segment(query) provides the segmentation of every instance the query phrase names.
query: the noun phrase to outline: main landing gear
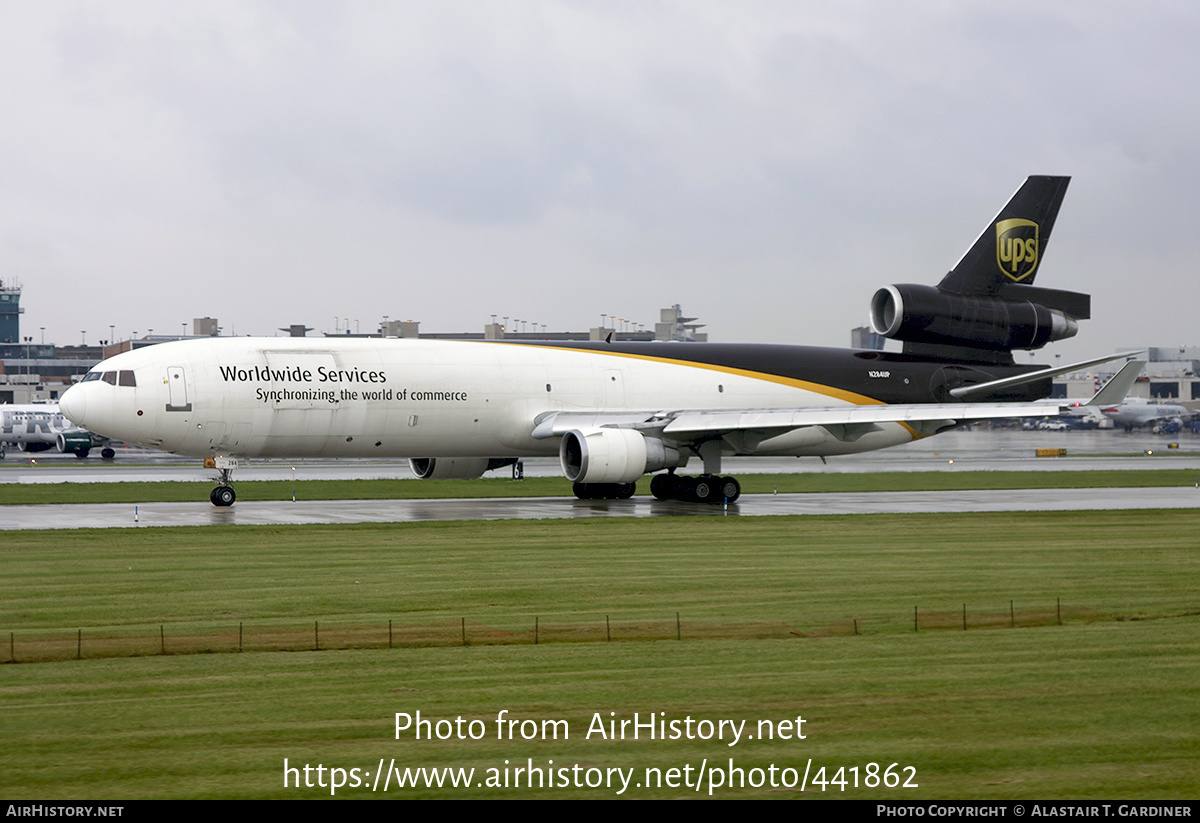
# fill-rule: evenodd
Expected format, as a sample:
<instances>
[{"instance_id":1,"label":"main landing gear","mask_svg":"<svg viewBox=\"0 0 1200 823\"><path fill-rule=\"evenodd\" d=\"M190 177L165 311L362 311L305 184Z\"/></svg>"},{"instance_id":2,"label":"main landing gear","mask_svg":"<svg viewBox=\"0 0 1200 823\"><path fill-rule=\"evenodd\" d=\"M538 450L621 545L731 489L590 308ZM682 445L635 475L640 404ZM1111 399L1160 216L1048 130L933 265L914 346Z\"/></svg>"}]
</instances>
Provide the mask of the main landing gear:
<instances>
[{"instance_id":1,"label":"main landing gear","mask_svg":"<svg viewBox=\"0 0 1200 823\"><path fill-rule=\"evenodd\" d=\"M699 444L692 449L702 459L704 466L703 474L697 477L679 476L671 469L665 474L656 475L651 481L651 492L657 499L704 503L716 505L735 502L741 495L740 484L736 478L729 476L721 476L721 439L712 439Z\"/></svg>"},{"instance_id":2,"label":"main landing gear","mask_svg":"<svg viewBox=\"0 0 1200 823\"><path fill-rule=\"evenodd\" d=\"M636 482L622 483L583 483L575 482L573 486L573 491L576 497L581 500L608 499L629 499L636 491Z\"/></svg>"},{"instance_id":3,"label":"main landing gear","mask_svg":"<svg viewBox=\"0 0 1200 823\"><path fill-rule=\"evenodd\" d=\"M670 473L655 475L651 481L650 491L657 499L704 503L717 505L734 502L741 496L740 484L736 478L707 475L696 477L681 476ZM573 483L573 492L579 500L615 499L629 499L636 491L636 483L587 483Z\"/></svg>"},{"instance_id":4,"label":"main landing gear","mask_svg":"<svg viewBox=\"0 0 1200 823\"><path fill-rule=\"evenodd\" d=\"M210 467L218 469L219 473L218 484L210 493L210 500L215 507L227 507L232 506L236 499L236 494L230 483L232 471L237 465L237 461L230 458L216 457Z\"/></svg>"},{"instance_id":5,"label":"main landing gear","mask_svg":"<svg viewBox=\"0 0 1200 823\"><path fill-rule=\"evenodd\" d=\"M652 495L659 500L671 500L703 503L717 505L736 502L740 498L741 490L739 480L730 476L721 476L721 453L722 443L720 439L713 439L691 447L693 452L704 461L704 474L694 477L676 475L674 468L652 477L650 488ZM635 483L597 483L587 484L575 482L574 493L580 500L599 499L626 499L632 496L635 490Z\"/></svg>"},{"instance_id":6,"label":"main landing gear","mask_svg":"<svg viewBox=\"0 0 1200 823\"><path fill-rule=\"evenodd\" d=\"M671 472L655 475L651 482L651 492L658 500L673 500L704 503L717 505L734 502L741 496L740 484L736 478L730 476L702 475L697 477L679 476Z\"/></svg>"}]
</instances>

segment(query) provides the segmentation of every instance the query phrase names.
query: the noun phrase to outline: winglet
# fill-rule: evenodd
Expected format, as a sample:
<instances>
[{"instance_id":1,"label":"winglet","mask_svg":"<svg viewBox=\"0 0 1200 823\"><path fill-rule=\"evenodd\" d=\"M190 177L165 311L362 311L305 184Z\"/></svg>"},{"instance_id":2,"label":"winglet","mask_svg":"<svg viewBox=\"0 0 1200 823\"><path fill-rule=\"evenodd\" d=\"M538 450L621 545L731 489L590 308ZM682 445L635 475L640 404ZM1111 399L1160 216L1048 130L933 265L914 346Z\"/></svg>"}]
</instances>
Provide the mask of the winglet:
<instances>
[{"instance_id":1,"label":"winglet","mask_svg":"<svg viewBox=\"0 0 1200 823\"><path fill-rule=\"evenodd\" d=\"M1148 361L1142 360L1130 360L1083 406L1099 410L1100 406L1121 404Z\"/></svg>"}]
</instances>

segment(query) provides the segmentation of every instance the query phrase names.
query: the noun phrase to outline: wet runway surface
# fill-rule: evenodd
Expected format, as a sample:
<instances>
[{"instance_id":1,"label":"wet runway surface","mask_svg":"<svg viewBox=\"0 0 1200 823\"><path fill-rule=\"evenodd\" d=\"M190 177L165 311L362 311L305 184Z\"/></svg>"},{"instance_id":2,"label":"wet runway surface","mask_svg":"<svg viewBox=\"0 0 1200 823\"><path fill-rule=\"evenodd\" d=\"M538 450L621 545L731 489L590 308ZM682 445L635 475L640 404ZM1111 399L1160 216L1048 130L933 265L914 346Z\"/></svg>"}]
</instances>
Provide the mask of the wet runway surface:
<instances>
[{"instance_id":1,"label":"wet runway surface","mask_svg":"<svg viewBox=\"0 0 1200 823\"><path fill-rule=\"evenodd\" d=\"M726 458L723 463L724 474L799 473L843 473L959 470L1049 471L1178 468L1200 468L1200 438L1184 432L1166 438L1143 431L1130 433L1110 430L1055 432L1002 430L994 431L954 431L887 450L828 458L826 464L817 458ZM199 460L152 452L121 452L114 461L80 460L53 451L30 455L10 450L0 465L0 483L122 482L133 481L210 481L216 471L203 469ZM407 460L307 460L258 459L242 461L233 478L239 480L413 479ZM558 458L527 458L523 463L526 476L561 476ZM1066 457L1037 458L1038 448L1065 449ZM508 476L508 468L487 476Z\"/></svg>"},{"instance_id":2,"label":"wet runway surface","mask_svg":"<svg viewBox=\"0 0 1200 823\"><path fill-rule=\"evenodd\" d=\"M196 483L196 502L138 504L127 504L0 506L0 530L238 524L292 524L461 520L675 516L751 516L807 514L1192 508L1200 506L1200 490L1193 488L1155 488L786 494L745 496L731 507L659 501L645 496L626 501L579 501L572 498L240 502L227 510L211 506L206 497L215 473L194 461L153 453L120 453L116 461L78 460L67 456L9 455L0 465L0 483L38 483L140 481L188 481ZM876 471L905 471L1195 469L1200 479L1200 442L1185 432L1170 439L1142 432L1096 431L1086 432L955 431L886 451L832 458L825 465L817 458L735 458L725 460L724 471L733 475L772 472L834 473ZM411 478L406 461L254 461L245 462L235 473L235 481L244 480ZM558 460L538 458L525 461L526 476L559 475ZM1036 458L1037 448L1066 448L1067 457Z\"/></svg>"},{"instance_id":3,"label":"wet runway surface","mask_svg":"<svg viewBox=\"0 0 1200 823\"><path fill-rule=\"evenodd\" d=\"M747 495L729 507L656 500L646 497L622 501L579 501L572 498L521 498L413 500L242 502L226 509L216 508L209 503L93 504L3 507L0 530L176 526L300 524L518 519L572 519L602 517L743 516L879 513L1086 510L1169 508L1200 508L1200 489L1187 487L1035 490L937 491Z\"/></svg>"}]
</instances>

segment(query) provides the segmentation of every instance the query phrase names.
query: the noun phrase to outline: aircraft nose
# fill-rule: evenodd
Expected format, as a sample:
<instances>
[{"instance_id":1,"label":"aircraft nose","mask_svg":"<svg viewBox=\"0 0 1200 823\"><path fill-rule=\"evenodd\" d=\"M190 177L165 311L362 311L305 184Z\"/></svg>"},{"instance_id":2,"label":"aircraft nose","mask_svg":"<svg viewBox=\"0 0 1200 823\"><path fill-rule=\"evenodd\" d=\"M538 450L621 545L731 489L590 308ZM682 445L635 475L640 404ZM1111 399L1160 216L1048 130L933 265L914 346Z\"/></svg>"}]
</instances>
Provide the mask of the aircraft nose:
<instances>
[{"instance_id":1,"label":"aircraft nose","mask_svg":"<svg viewBox=\"0 0 1200 823\"><path fill-rule=\"evenodd\" d=\"M62 396L59 401L59 408L62 414L77 425L83 427L86 410L86 394L80 386L72 386Z\"/></svg>"}]
</instances>

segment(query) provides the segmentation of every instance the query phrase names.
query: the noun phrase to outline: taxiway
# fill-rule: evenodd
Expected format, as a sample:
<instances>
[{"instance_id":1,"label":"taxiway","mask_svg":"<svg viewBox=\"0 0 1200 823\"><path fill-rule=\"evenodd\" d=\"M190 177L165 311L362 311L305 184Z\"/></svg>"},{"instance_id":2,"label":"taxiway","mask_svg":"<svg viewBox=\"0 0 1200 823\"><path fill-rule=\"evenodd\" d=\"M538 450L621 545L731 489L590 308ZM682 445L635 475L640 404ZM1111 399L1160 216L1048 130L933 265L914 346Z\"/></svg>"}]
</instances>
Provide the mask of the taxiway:
<instances>
[{"instance_id":1,"label":"taxiway","mask_svg":"<svg viewBox=\"0 0 1200 823\"><path fill-rule=\"evenodd\" d=\"M828 493L744 495L735 505L721 506L660 501L645 496L623 501L580 501L573 498L509 498L422 500L274 501L240 502L229 508L217 508L206 502L182 503L3 506L0 530L171 526L316 524L518 519L573 519L603 517L744 516L937 512L967 512L1200 508L1200 488L1134 488Z\"/></svg>"},{"instance_id":2,"label":"taxiway","mask_svg":"<svg viewBox=\"0 0 1200 823\"><path fill-rule=\"evenodd\" d=\"M238 524L243 525L517 519L572 519L598 517L705 516L752 516L810 514L1192 508L1200 506L1200 489L1190 485L1179 488L1044 489L940 492L935 491L746 495L730 507L658 501L643 495L627 501L580 501L573 498L513 498L497 499L239 502L226 510L211 506L206 491L214 473L190 461L156 453L124 454L115 461L60 459L15 459L11 455L0 467L0 483L40 483L142 481L188 481L196 483L196 502L177 503L0 506L0 530ZM838 473L843 472L1026 470L1051 471L1194 468L1200 485L1200 446L1188 432L1167 440L1149 433L1102 431L1057 433L1005 431L955 431L883 452L830 459L827 465L816 459L748 458L727 460L726 472L740 474L768 472ZM308 460L304 461L253 461L238 468L234 481L246 480L411 478L406 461ZM525 460L526 476L559 475L556 459ZM1066 448L1067 457L1036 458L1037 448Z\"/></svg>"}]
</instances>

